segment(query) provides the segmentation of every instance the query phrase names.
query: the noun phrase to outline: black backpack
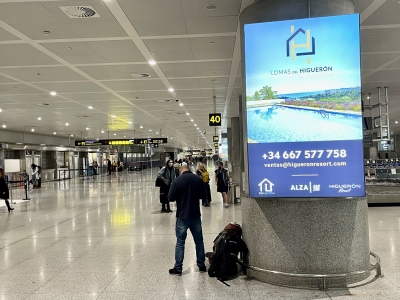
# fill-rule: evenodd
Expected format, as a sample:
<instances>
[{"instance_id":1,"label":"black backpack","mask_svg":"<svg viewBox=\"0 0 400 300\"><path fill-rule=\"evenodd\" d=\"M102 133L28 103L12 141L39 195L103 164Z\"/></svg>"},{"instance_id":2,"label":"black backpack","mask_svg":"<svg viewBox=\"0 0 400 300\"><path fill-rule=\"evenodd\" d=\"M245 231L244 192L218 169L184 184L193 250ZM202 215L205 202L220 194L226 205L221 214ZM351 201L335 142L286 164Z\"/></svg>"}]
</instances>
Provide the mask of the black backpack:
<instances>
[{"instance_id":1,"label":"black backpack","mask_svg":"<svg viewBox=\"0 0 400 300\"><path fill-rule=\"evenodd\" d=\"M229 277L237 274L237 257L240 252L248 252L247 246L241 237L242 233L242 230L239 224L235 223L230 223L219 234L214 241L213 252L209 258L210 262L210 266L208 270L209 277L217 277L221 281L226 281Z\"/></svg>"}]
</instances>

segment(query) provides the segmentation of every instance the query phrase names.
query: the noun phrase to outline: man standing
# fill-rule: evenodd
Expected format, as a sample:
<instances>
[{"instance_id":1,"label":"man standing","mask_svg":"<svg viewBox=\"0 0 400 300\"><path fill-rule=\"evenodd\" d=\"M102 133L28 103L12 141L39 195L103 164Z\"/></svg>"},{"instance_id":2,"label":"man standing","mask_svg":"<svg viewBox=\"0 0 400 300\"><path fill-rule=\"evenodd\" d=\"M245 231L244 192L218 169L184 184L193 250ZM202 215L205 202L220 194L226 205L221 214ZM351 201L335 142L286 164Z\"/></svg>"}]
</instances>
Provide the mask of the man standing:
<instances>
[{"instance_id":1,"label":"man standing","mask_svg":"<svg viewBox=\"0 0 400 300\"><path fill-rule=\"evenodd\" d=\"M187 235L187 229L190 229L196 246L197 265L200 272L206 272L205 259L205 253L202 232L200 206L199 199L206 199L206 192L203 181L202 179L191 172L188 165L183 165L180 169L180 176L175 179L172 184L169 191L168 198L170 202L176 201L177 206L176 217L176 236L177 240L175 252L175 263L174 268L169 270L169 274L181 276L182 274L182 269L184 257L185 243Z\"/></svg>"}]
</instances>

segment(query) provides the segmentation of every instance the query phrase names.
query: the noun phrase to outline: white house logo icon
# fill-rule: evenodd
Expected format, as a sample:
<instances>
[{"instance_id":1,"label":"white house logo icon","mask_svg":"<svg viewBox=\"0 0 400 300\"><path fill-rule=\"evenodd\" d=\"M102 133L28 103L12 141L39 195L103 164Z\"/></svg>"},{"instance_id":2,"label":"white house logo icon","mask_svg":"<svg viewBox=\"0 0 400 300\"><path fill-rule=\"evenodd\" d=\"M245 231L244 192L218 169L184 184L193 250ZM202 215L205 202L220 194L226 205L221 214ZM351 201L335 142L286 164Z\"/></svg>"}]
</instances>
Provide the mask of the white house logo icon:
<instances>
[{"instance_id":1,"label":"white house logo icon","mask_svg":"<svg viewBox=\"0 0 400 300\"><path fill-rule=\"evenodd\" d=\"M258 184L258 185L260 188L260 194L272 194L273 192L273 188L274 184L269 180L265 178L263 181Z\"/></svg>"}]
</instances>

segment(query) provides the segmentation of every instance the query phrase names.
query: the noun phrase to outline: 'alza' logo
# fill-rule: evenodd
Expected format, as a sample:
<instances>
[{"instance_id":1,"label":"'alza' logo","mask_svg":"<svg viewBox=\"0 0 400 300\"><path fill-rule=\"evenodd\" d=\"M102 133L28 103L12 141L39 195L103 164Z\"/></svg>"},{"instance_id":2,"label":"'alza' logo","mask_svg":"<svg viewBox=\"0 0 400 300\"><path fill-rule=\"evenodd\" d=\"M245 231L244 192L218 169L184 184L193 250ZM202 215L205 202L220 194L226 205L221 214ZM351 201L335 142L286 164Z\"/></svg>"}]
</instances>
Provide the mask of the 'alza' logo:
<instances>
[{"instance_id":1,"label":"'alza' logo","mask_svg":"<svg viewBox=\"0 0 400 300\"><path fill-rule=\"evenodd\" d=\"M315 38L311 37L310 30L306 30L306 32L304 29L300 28L295 32L294 31L294 26L291 26L291 32L292 34L290 38L286 41L287 57L291 56L292 60L294 60L296 55L297 56L306 56L315 55ZM301 33L306 36L306 43L304 44L295 44L295 43L294 39ZM307 52L304 52L296 53L295 49L301 49L299 48L303 48L307 49ZM311 62L311 60L309 56L308 58L308 64L312 63Z\"/></svg>"}]
</instances>

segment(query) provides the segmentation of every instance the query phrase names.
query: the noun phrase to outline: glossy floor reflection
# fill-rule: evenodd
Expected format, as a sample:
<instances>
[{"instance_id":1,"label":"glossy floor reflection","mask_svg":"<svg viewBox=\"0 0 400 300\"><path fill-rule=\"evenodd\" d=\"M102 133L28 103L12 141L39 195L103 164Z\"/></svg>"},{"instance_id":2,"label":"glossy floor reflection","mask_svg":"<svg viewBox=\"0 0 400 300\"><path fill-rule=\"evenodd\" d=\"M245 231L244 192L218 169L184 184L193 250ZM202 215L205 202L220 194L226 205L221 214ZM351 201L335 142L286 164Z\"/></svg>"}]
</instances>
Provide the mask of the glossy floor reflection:
<instances>
[{"instance_id":1,"label":"glossy floor reflection","mask_svg":"<svg viewBox=\"0 0 400 300\"><path fill-rule=\"evenodd\" d=\"M45 183L41 190L33 190L30 196L34 200L15 204L15 211L9 215L4 206L0 207L0 299L191 299L398 299L400 295L400 237L400 207L371 208L369 212L371 247L382 259L385 277L363 287L339 291L310 291L278 287L240 277L229 282L230 288L204 274L199 274L196 264L194 244L190 234L187 240L183 277L175 277L168 274L168 269L173 266L175 238L174 230L175 213L165 214L160 213L158 189L153 186L157 169L134 173L126 173L116 176L98 176L93 180L80 180ZM240 204L225 209L212 184L213 201L210 208L202 208L203 229L206 251L211 251L214 238L229 221L241 222Z\"/></svg>"}]
</instances>

